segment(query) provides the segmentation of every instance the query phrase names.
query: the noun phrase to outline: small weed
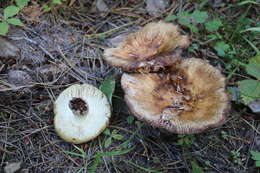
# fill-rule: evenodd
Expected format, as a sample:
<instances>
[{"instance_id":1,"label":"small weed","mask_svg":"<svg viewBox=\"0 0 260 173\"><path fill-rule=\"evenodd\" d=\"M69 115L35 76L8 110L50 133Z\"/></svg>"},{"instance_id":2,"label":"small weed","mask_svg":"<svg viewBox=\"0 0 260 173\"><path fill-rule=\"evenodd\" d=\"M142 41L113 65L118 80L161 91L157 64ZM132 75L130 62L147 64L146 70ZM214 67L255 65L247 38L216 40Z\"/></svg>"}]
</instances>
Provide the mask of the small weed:
<instances>
[{"instance_id":1,"label":"small weed","mask_svg":"<svg viewBox=\"0 0 260 173\"><path fill-rule=\"evenodd\" d=\"M196 139L194 135L190 134L192 135L178 135L179 138L177 142L178 144L185 148L190 148L193 143L194 143L195 139Z\"/></svg>"},{"instance_id":2,"label":"small weed","mask_svg":"<svg viewBox=\"0 0 260 173\"><path fill-rule=\"evenodd\" d=\"M242 165L242 161L240 157L240 152L232 150L231 153L232 158L234 163L240 165Z\"/></svg>"},{"instance_id":3,"label":"small weed","mask_svg":"<svg viewBox=\"0 0 260 173\"><path fill-rule=\"evenodd\" d=\"M244 66L246 71L248 75L253 77L256 79L247 79L240 81L238 85L240 90L240 94L243 101L246 105L255 100L260 98L260 62L259 64L260 59L260 55L254 57L249 64L247 64Z\"/></svg>"},{"instance_id":4,"label":"small weed","mask_svg":"<svg viewBox=\"0 0 260 173\"><path fill-rule=\"evenodd\" d=\"M107 148L113 143L113 139L118 140L123 140L124 138L124 136L123 136L119 134L118 135L118 130L114 129L112 132L108 129L107 128L104 132L104 134L108 136L109 137L105 140L104 145L104 147Z\"/></svg>"},{"instance_id":5,"label":"small weed","mask_svg":"<svg viewBox=\"0 0 260 173\"><path fill-rule=\"evenodd\" d=\"M229 138L229 134L228 136L227 132L222 130L221 133L221 137L226 140L230 139Z\"/></svg>"},{"instance_id":6,"label":"small weed","mask_svg":"<svg viewBox=\"0 0 260 173\"><path fill-rule=\"evenodd\" d=\"M251 156L251 160L252 159L255 161L255 165L256 167L260 167L260 152L252 151L250 151Z\"/></svg>"},{"instance_id":7,"label":"small weed","mask_svg":"<svg viewBox=\"0 0 260 173\"><path fill-rule=\"evenodd\" d=\"M178 23L179 23L186 26L194 33L198 33L197 23L198 24L200 24L205 23L205 22L208 17L208 16L207 12L198 10L196 10L192 13L190 13L185 11L181 12L177 15L172 15L165 18L165 21L169 22L177 19Z\"/></svg>"},{"instance_id":8,"label":"small weed","mask_svg":"<svg viewBox=\"0 0 260 173\"><path fill-rule=\"evenodd\" d=\"M132 124L134 121L135 120L133 116L131 116L131 115L127 117L127 122L128 124Z\"/></svg>"},{"instance_id":9,"label":"small weed","mask_svg":"<svg viewBox=\"0 0 260 173\"><path fill-rule=\"evenodd\" d=\"M17 6L11 5L5 8L3 12L3 18L0 18L0 35L6 35L8 33L9 29L9 25L24 26L20 19L13 17L16 15L21 11L19 10L21 10L28 5L29 0L15 0Z\"/></svg>"},{"instance_id":10,"label":"small weed","mask_svg":"<svg viewBox=\"0 0 260 173\"><path fill-rule=\"evenodd\" d=\"M43 5L43 11L46 12L47 12L51 11L53 7L51 6L56 5L61 5L63 1L64 2L67 0L51 0L51 3L47 3Z\"/></svg>"},{"instance_id":11,"label":"small weed","mask_svg":"<svg viewBox=\"0 0 260 173\"><path fill-rule=\"evenodd\" d=\"M191 161L192 171L192 173L204 173L203 169L198 165L196 161Z\"/></svg>"},{"instance_id":12,"label":"small weed","mask_svg":"<svg viewBox=\"0 0 260 173\"><path fill-rule=\"evenodd\" d=\"M105 80L104 79L101 83L99 88L107 97L111 104L112 104L112 98L115 88L115 79L112 77L111 76L107 77Z\"/></svg>"},{"instance_id":13,"label":"small weed","mask_svg":"<svg viewBox=\"0 0 260 173\"><path fill-rule=\"evenodd\" d=\"M86 154L83 149L80 148L74 145L73 146L80 152L78 153L79 152L74 152L63 150L61 151L64 152L66 154L67 154L80 157L84 159L86 158Z\"/></svg>"}]
</instances>

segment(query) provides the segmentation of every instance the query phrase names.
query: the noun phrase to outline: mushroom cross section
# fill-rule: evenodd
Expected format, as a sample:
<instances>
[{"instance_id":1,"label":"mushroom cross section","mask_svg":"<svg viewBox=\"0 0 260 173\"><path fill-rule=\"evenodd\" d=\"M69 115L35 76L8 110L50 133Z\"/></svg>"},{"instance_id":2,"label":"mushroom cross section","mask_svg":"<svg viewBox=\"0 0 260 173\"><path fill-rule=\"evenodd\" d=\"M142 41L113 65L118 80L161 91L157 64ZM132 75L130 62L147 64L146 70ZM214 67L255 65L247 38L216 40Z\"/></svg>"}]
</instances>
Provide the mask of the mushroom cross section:
<instances>
[{"instance_id":1,"label":"mushroom cross section","mask_svg":"<svg viewBox=\"0 0 260 173\"><path fill-rule=\"evenodd\" d=\"M227 112L229 108L228 95L225 89L225 78L221 75L220 71L201 59L191 58L189 59L184 59L164 72L144 74L123 74L121 81L122 87L125 93L125 101L135 116L141 120L151 123L153 126L163 128L171 132L182 134L186 134L199 133L206 129L221 126L225 121Z\"/></svg>"},{"instance_id":2,"label":"mushroom cross section","mask_svg":"<svg viewBox=\"0 0 260 173\"><path fill-rule=\"evenodd\" d=\"M106 49L104 53L104 59L111 65L116 67L120 67L127 71L149 72L154 71L152 72L158 71L162 68L172 65L176 60L180 58L180 54L173 51L177 48L182 48L187 47L190 43L188 36L181 35L178 30L178 26L171 23L161 21L148 24L140 30L136 32L129 35L118 47Z\"/></svg>"},{"instance_id":3,"label":"mushroom cross section","mask_svg":"<svg viewBox=\"0 0 260 173\"><path fill-rule=\"evenodd\" d=\"M54 123L55 129L58 135L67 142L71 142L77 144L86 142L96 137L105 129L109 122L109 119L111 115L111 111L110 104L106 96L100 90L95 87L91 85L85 84L75 84L66 89L61 93L57 99L54 104L54 114L55 112Z\"/></svg>"}]
</instances>

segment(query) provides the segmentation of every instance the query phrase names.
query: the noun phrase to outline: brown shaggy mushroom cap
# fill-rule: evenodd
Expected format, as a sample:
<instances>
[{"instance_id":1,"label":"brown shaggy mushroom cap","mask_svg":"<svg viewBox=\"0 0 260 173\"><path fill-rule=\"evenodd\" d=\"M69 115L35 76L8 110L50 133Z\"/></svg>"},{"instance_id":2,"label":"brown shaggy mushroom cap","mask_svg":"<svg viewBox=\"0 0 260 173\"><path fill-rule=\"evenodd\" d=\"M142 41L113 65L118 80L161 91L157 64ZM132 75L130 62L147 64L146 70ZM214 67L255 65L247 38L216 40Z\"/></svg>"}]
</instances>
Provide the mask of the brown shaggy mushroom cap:
<instances>
[{"instance_id":1,"label":"brown shaggy mushroom cap","mask_svg":"<svg viewBox=\"0 0 260 173\"><path fill-rule=\"evenodd\" d=\"M217 69L200 59L191 58L182 60L179 64L174 66L167 72L163 73L143 74L125 74L122 76L121 83L125 93L125 99L130 109L136 117L152 124L153 126L168 129L166 130L180 134L199 133L206 129L222 125L225 121L227 112L229 108L228 96L225 87L225 79Z\"/></svg>"},{"instance_id":2,"label":"brown shaggy mushroom cap","mask_svg":"<svg viewBox=\"0 0 260 173\"><path fill-rule=\"evenodd\" d=\"M187 47L190 43L188 36L180 35L179 31L177 26L170 23L166 23L161 21L154 23L150 23L137 32L129 35L117 48L106 49L104 53L104 58L110 65L123 68L124 70L131 71L143 71L147 72L154 71L158 71L159 69L172 64L180 57L178 53L170 53L178 47Z\"/></svg>"}]
</instances>

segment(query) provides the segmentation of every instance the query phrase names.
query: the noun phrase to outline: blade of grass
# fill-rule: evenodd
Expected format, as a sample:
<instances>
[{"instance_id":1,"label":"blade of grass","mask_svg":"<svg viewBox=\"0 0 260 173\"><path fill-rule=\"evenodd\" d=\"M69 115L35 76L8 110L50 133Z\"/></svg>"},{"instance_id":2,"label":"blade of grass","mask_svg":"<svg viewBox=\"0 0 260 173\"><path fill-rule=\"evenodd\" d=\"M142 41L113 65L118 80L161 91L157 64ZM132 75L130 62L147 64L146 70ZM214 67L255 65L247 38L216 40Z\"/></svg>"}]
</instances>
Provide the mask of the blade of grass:
<instances>
[{"instance_id":1,"label":"blade of grass","mask_svg":"<svg viewBox=\"0 0 260 173\"><path fill-rule=\"evenodd\" d=\"M62 150L62 153L63 151L66 155L67 154L80 157L84 158L85 157L81 154L69 151Z\"/></svg>"},{"instance_id":2,"label":"blade of grass","mask_svg":"<svg viewBox=\"0 0 260 173\"><path fill-rule=\"evenodd\" d=\"M260 54L260 52L258 48L250 41L244 37L242 37L243 39L247 41L250 46L255 50L256 54Z\"/></svg>"},{"instance_id":3,"label":"blade of grass","mask_svg":"<svg viewBox=\"0 0 260 173\"><path fill-rule=\"evenodd\" d=\"M143 167L134 163L133 162L124 160L125 163L137 168L143 171L148 172L156 173L160 173L163 171L151 169Z\"/></svg>"},{"instance_id":4,"label":"blade of grass","mask_svg":"<svg viewBox=\"0 0 260 173\"><path fill-rule=\"evenodd\" d=\"M99 153L95 155L94 156L95 159L94 160L92 165L89 170L90 173L95 173L98 166L101 161L102 161L101 158L105 156L111 156L122 155L127 153L134 149L134 147L131 148L123 150L108 152Z\"/></svg>"},{"instance_id":5,"label":"blade of grass","mask_svg":"<svg viewBox=\"0 0 260 173\"><path fill-rule=\"evenodd\" d=\"M240 31L240 33L247 32L247 31L251 31L260 32L260 27L250 27L252 28L248 28L244 30Z\"/></svg>"}]
</instances>

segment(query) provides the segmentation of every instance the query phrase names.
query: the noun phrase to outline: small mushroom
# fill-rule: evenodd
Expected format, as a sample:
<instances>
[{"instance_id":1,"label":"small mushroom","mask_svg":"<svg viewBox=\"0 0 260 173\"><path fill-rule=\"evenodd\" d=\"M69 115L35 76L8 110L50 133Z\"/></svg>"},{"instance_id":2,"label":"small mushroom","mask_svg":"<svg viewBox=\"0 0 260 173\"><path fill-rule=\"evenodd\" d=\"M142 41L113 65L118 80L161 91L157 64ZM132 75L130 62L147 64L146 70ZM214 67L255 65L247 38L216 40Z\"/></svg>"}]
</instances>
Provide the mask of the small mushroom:
<instances>
[{"instance_id":1,"label":"small mushroom","mask_svg":"<svg viewBox=\"0 0 260 173\"><path fill-rule=\"evenodd\" d=\"M187 134L198 133L210 128L221 126L225 121L227 112L229 109L229 99L225 87L225 78L220 72L220 71L201 59L191 58L189 59L184 59L166 71L160 73L138 74L123 74L121 81L122 87L125 93L125 100L131 111L135 116L141 120L151 123L153 126L163 128L171 132L182 134Z\"/></svg>"},{"instance_id":2,"label":"small mushroom","mask_svg":"<svg viewBox=\"0 0 260 173\"><path fill-rule=\"evenodd\" d=\"M54 123L55 129L58 135L63 139L68 142L77 144L86 142L94 138L100 134L106 127L108 125L111 114L111 110L109 102L107 98L100 90L95 87L88 84L75 84L66 89L61 93L57 99L54 104L54 114L55 112Z\"/></svg>"},{"instance_id":3,"label":"small mushroom","mask_svg":"<svg viewBox=\"0 0 260 173\"><path fill-rule=\"evenodd\" d=\"M128 71L137 71L146 72L157 71L162 68L172 65L180 56L178 52L172 52L178 47L182 48L187 47L190 43L188 36L181 35L178 30L178 26L161 21L154 23L150 23L137 32L129 35L118 47L114 48L110 48L105 50L104 55L105 60L111 65L116 67L120 67Z\"/></svg>"}]
</instances>

